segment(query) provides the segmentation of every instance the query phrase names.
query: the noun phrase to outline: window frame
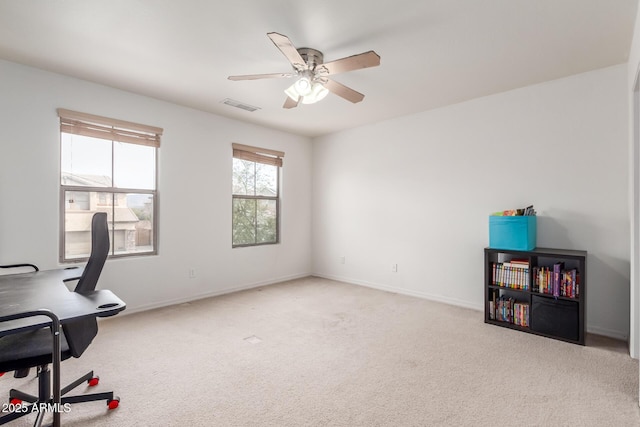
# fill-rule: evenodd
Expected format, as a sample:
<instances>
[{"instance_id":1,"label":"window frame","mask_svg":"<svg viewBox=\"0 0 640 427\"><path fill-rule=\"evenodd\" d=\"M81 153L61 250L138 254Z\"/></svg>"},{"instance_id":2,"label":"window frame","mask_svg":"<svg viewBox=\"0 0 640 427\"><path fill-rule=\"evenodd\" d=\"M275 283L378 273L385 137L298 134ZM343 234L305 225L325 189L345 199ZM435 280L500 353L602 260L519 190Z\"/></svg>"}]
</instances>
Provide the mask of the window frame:
<instances>
[{"instance_id":1,"label":"window frame","mask_svg":"<svg viewBox=\"0 0 640 427\"><path fill-rule=\"evenodd\" d=\"M281 215L280 203L281 195L281 169L283 166L283 161L284 153L279 151L243 145L233 143L232 165L234 159L236 159L269 165L276 167L276 195L272 196L235 194L232 187L231 220L232 218L231 235L232 248L253 247L257 246L274 245L280 243ZM254 224L256 241L252 243L235 244L233 235L234 213L234 200L262 200L275 201L276 206L275 237L275 241L263 242L257 242L257 211L254 219Z\"/></svg>"},{"instance_id":2,"label":"window frame","mask_svg":"<svg viewBox=\"0 0 640 427\"><path fill-rule=\"evenodd\" d=\"M62 109L57 109L60 117L59 140L59 152L60 156L58 165L59 169L59 217L60 221L59 228L59 259L61 263L73 263L86 262L89 257L66 258L66 230L65 226L66 214L66 192L107 193L112 197L109 227L110 246L108 258L121 258L157 255L159 250L159 229L158 164L160 137L164 129L139 124ZM110 187L79 186L67 185L62 184L62 149L63 133L84 135L111 142L111 173L112 181ZM150 194L153 198L152 216L153 249L149 251L125 253L115 253L114 239L116 198L117 194ZM150 146L154 148L154 190L145 189L118 187L113 186L115 163L115 146L116 142L127 144ZM90 123L97 123L103 126L121 129L132 129L155 134L156 142L145 141L137 142L129 136L125 136L126 140L119 140L116 131L112 134L107 132L100 136L88 135L81 132L65 132L63 122L68 116L81 121L85 120ZM108 135L113 135L114 139L107 139Z\"/></svg>"}]
</instances>

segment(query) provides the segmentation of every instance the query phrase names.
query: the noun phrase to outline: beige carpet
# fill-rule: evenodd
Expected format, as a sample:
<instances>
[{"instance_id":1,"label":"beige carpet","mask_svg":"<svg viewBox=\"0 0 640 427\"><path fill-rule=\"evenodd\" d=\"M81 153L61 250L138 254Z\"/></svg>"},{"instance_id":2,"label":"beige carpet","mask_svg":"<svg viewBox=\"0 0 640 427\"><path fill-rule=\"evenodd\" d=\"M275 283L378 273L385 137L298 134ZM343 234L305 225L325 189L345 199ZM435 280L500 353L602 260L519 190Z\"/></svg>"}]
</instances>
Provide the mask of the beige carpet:
<instances>
[{"instance_id":1,"label":"beige carpet","mask_svg":"<svg viewBox=\"0 0 640 427\"><path fill-rule=\"evenodd\" d=\"M114 389L122 399L120 408L108 412L102 402L77 405L62 418L65 426L546 426L640 426L638 402L638 362L630 358L623 343L591 336L584 347L484 324L481 312L318 278L308 278L127 316L122 315L101 321L99 335L83 357L63 363L63 382L93 367L102 379L98 390ZM11 386L35 390L34 379L16 380L6 375L0 379L0 393L5 396ZM33 416L10 424L14 426L32 425Z\"/></svg>"}]
</instances>

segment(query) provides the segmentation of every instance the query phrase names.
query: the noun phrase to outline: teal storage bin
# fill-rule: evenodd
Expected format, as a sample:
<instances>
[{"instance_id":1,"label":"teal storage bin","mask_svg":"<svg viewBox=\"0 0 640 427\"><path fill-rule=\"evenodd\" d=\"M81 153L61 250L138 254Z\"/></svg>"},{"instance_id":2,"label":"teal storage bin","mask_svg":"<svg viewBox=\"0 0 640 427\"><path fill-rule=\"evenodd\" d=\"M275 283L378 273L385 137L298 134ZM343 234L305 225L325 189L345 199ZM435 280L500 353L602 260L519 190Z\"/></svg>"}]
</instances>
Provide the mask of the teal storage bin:
<instances>
[{"instance_id":1,"label":"teal storage bin","mask_svg":"<svg viewBox=\"0 0 640 427\"><path fill-rule=\"evenodd\" d=\"M532 250L536 247L536 232L537 234L536 216L489 216L489 247L494 249L517 250L521 250L525 251Z\"/></svg>"}]
</instances>

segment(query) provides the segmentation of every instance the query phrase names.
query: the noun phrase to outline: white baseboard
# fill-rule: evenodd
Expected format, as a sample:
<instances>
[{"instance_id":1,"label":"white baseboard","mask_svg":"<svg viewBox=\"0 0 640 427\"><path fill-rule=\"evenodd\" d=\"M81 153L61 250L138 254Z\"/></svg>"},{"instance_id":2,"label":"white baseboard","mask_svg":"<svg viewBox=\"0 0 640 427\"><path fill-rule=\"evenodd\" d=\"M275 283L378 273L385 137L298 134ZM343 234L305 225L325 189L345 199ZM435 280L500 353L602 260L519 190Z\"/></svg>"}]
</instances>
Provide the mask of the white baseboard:
<instances>
[{"instance_id":1,"label":"white baseboard","mask_svg":"<svg viewBox=\"0 0 640 427\"><path fill-rule=\"evenodd\" d=\"M394 287L382 284L359 280L349 278L340 276L321 274L313 274L314 276L367 287L371 288L425 299L471 309L479 311L483 311L485 307L481 304L478 304L467 301L424 292L401 288Z\"/></svg>"},{"instance_id":2,"label":"white baseboard","mask_svg":"<svg viewBox=\"0 0 640 427\"><path fill-rule=\"evenodd\" d=\"M314 276L347 283L405 295L412 296L456 306L472 309L480 311L484 311L484 305L467 301L424 292L393 287L391 286L354 279L340 276L314 273ZM587 326L587 333L590 333L624 341L628 340L628 334L615 330L593 326Z\"/></svg>"},{"instance_id":3,"label":"white baseboard","mask_svg":"<svg viewBox=\"0 0 640 427\"><path fill-rule=\"evenodd\" d=\"M152 303L132 308L127 307L120 315L132 314L159 308L191 302L198 300L227 294L269 285L310 276L310 273L301 273L299 274L291 275L236 286L212 291L210 292L162 301Z\"/></svg>"},{"instance_id":4,"label":"white baseboard","mask_svg":"<svg viewBox=\"0 0 640 427\"><path fill-rule=\"evenodd\" d=\"M587 333L604 336L624 341L628 341L628 334L618 331L605 328L591 326L587 326Z\"/></svg>"}]
</instances>

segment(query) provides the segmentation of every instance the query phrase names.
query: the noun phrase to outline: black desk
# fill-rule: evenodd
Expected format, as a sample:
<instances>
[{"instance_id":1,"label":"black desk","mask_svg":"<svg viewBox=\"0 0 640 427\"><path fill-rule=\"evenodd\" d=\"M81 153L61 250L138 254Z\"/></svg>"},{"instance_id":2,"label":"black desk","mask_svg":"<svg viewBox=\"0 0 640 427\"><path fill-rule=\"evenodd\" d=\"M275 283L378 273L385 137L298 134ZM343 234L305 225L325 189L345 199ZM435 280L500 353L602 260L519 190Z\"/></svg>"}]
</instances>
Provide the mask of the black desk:
<instances>
[{"instance_id":1,"label":"black desk","mask_svg":"<svg viewBox=\"0 0 640 427\"><path fill-rule=\"evenodd\" d=\"M83 294L70 291L64 282L78 279L83 271L79 269L61 269L0 276L0 337L18 332L52 326L54 331L52 342L53 354L52 373L53 381L53 407L60 407L60 345L59 341L60 325L68 321L88 317L105 317L115 315L126 308L126 304L109 290L98 290ZM60 412L54 412L54 426L60 426ZM25 313L31 313L30 317L19 318ZM35 315L37 311L43 315Z\"/></svg>"}]
</instances>

